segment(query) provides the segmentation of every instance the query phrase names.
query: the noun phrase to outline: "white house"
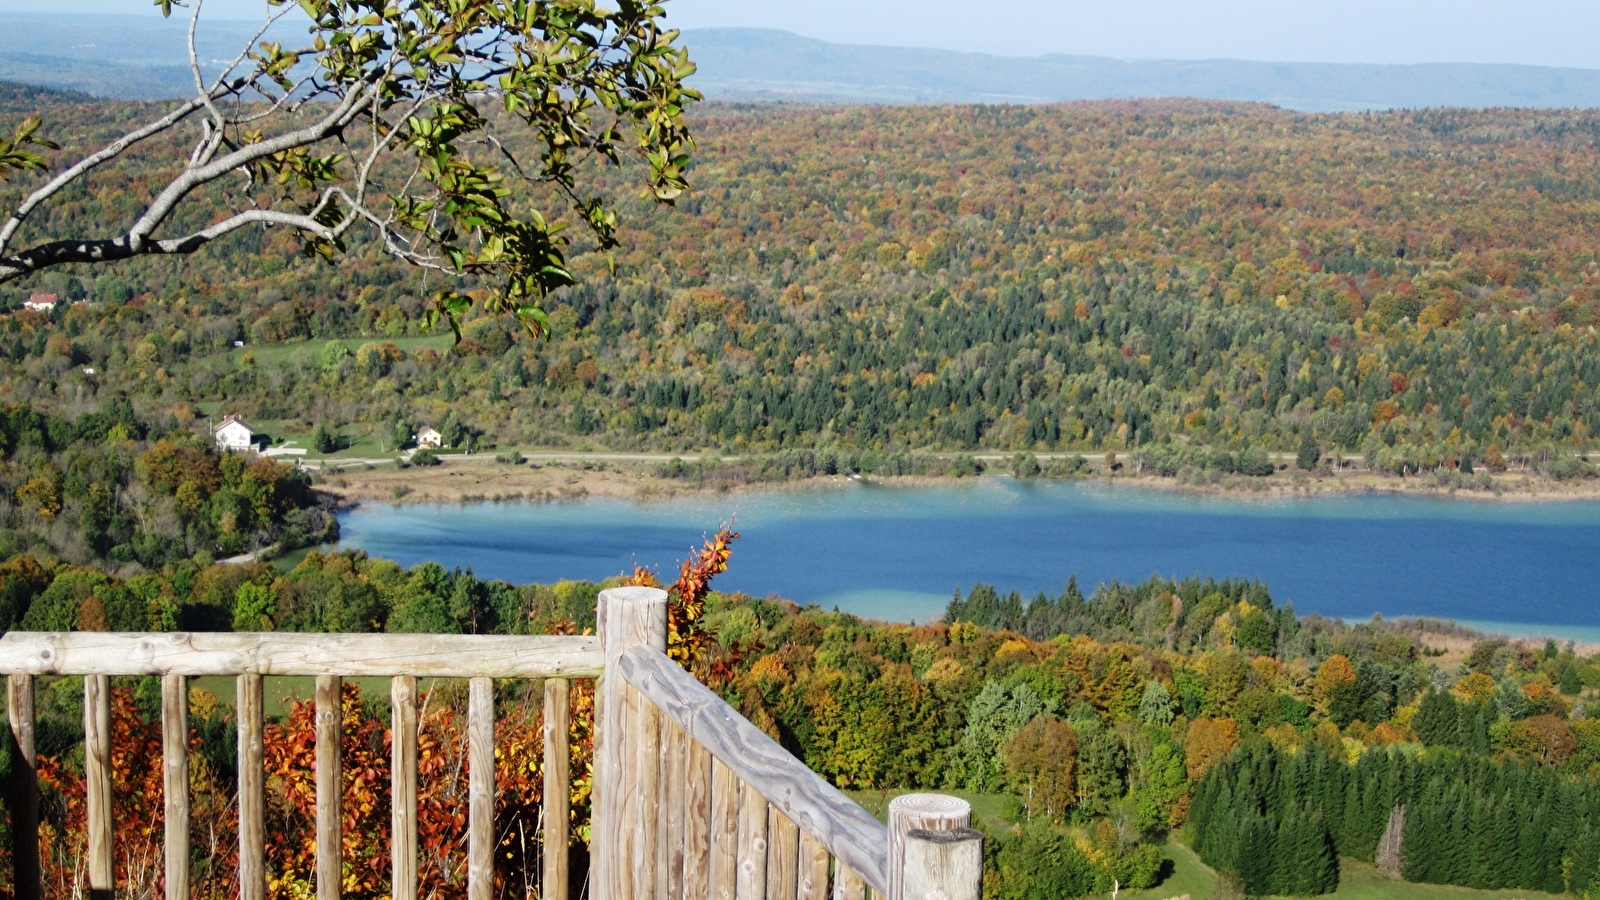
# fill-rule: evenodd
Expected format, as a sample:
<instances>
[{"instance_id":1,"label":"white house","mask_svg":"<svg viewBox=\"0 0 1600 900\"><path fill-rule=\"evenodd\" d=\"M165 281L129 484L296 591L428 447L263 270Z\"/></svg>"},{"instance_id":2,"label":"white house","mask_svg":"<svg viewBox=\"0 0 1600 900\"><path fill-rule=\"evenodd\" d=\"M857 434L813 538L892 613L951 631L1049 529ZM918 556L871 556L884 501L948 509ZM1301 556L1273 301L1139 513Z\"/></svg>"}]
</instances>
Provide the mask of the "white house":
<instances>
[{"instance_id":1,"label":"white house","mask_svg":"<svg viewBox=\"0 0 1600 900\"><path fill-rule=\"evenodd\" d=\"M254 432L243 420L233 415L229 415L213 428L213 434L217 447L224 450L248 450L254 446Z\"/></svg>"},{"instance_id":2,"label":"white house","mask_svg":"<svg viewBox=\"0 0 1600 900\"><path fill-rule=\"evenodd\" d=\"M58 295L53 293L34 293L23 304L24 308L35 311L46 312L53 310L59 299Z\"/></svg>"},{"instance_id":3,"label":"white house","mask_svg":"<svg viewBox=\"0 0 1600 900\"><path fill-rule=\"evenodd\" d=\"M418 449L439 449L442 445L442 434L431 427L423 427L413 438Z\"/></svg>"}]
</instances>

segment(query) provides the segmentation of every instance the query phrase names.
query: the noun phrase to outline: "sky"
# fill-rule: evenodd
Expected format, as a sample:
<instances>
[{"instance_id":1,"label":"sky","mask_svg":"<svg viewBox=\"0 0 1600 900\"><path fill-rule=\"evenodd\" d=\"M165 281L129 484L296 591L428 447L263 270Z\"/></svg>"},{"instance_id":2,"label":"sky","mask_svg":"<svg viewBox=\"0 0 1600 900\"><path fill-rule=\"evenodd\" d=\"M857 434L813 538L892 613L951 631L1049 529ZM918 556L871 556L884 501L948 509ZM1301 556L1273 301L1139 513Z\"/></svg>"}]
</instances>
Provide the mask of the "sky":
<instances>
[{"instance_id":1,"label":"sky","mask_svg":"<svg viewBox=\"0 0 1600 900\"><path fill-rule=\"evenodd\" d=\"M1307 62L1410 63L1427 62L1476 62L1600 68L1600 4L1592 0L1011 0L1007 3L955 0L667 0L668 22L680 28L747 27L777 28L829 41L864 44L930 47L1014 56L1066 53L1126 58L1222 58ZM0 0L0 11L124 13L155 14L148 0ZM263 0L206 0L207 13L229 18L258 18L266 8Z\"/></svg>"}]
</instances>

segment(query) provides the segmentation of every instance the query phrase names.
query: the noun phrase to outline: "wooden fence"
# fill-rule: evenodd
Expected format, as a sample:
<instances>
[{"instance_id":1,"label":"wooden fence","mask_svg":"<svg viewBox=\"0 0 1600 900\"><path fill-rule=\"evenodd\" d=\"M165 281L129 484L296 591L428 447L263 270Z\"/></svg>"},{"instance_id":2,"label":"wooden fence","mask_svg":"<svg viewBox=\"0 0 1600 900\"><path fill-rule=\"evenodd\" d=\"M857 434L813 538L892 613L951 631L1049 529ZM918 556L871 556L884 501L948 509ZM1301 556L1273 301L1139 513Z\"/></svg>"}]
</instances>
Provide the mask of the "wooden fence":
<instances>
[{"instance_id":1,"label":"wooden fence","mask_svg":"<svg viewBox=\"0 0 1600 900\"><path fill-rule=\"evenodd\" d=\"M85 675L86 894L92 900L113 898L110 676L161 676L167 900L189 899L188 677L237 677L240 900L266 900L263 676L315 676L316 900L339 900L342 842L340 733L341 677L376 676L392 679L392 900L417 898L417 677L469 678L467 900L492 900L495 803L493 679L536 679L544 682L543 900L568 900L569 680L597 677L590 900L864 900L869 889L893 900L978 900L981 893L981 834L970 829L970 807L959 799L926 793L893 800L887 827L799 762L666 656L666 593L652 588L619 588L601 592L598 636L8 633L0 636L0 673L8 676L8 713L16 770L11 801L15 900L41 900L33 679L42 675Z\"/></svg>"}]
</instances>

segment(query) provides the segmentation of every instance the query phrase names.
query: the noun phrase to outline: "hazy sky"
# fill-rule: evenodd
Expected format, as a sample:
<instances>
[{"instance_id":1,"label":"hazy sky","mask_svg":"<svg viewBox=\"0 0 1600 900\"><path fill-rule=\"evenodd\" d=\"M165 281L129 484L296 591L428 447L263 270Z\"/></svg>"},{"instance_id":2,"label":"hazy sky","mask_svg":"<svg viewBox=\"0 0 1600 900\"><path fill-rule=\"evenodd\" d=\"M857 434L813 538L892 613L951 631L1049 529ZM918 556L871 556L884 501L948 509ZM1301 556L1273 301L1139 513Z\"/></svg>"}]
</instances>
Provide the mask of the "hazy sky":
<instances>
[{"instance_id":1,"label":"hazy sky","mask_svg":"<svg viewBox=\"0 0 1600 900\"><path fill-rule=\"evenodd\" d=\"M1231 58L1295 61L1366 62L1496 62L1600 68L1600 4L1592 0L1012 0L1008 3L949 0L669 0L668 20L680 28L743 26L779 28L830 41L932 47L1012 55L1060 52L1135 58ZM0 11L154 13L148 0L0 0ZM207 0L206 10L232 18L255 18L265 8L263 0Z\"/></svg>"}]
</instances>

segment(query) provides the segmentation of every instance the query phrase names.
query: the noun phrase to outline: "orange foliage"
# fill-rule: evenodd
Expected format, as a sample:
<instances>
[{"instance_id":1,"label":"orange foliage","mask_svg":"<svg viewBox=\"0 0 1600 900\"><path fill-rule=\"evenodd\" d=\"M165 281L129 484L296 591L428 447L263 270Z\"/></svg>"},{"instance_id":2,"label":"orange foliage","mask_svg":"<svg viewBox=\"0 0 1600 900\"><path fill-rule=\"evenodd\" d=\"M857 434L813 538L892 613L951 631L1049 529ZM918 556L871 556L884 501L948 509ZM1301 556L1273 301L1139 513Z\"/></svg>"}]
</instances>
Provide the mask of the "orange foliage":
<instances>
[{"instance_id":1,"label":"orange foliage","mask_svg":"<svg viewBox=\"0 0 1600 900\"><path fill-rule=\"evenodd\" d=\"M1338 684L1355 681L1356 675L1354 668L1347 657L1341 654L1336 654L1329 657L1317 668L1314 681L1316 693L1319 698L1326 699Z\"/></svg>"},{"instance_id":2,"label":"orange foliage","mask_svg":"<svg viewBox=\"0 0 1600 900\"><path fill-rule=\"evenodd\" d=\"M715 689L731 680L735 673L739 647L723 648L704 626L705 599L713 578L727 570L731 552L731 543L741 535L725 526L703 544L701 549L681 564L679 579L669 588L668 635L667 654ZM638 586L662 587L654 572L639 566L625 583Z\"/></svg>"},{"instance_id":3,"label":"orange foliage","mask_svg":"<svg viewBox=\"0 0 1600 900\"><path fill-rule=\"evenodd\" d=\"M1230 718L1209 719L1202 717L1194 720L1189 726L1184 743L1186 766L1189 780L1197 782L1213 767L1225 759L1239 743L1236 723Z\"/></svg>"}]
</instances>

